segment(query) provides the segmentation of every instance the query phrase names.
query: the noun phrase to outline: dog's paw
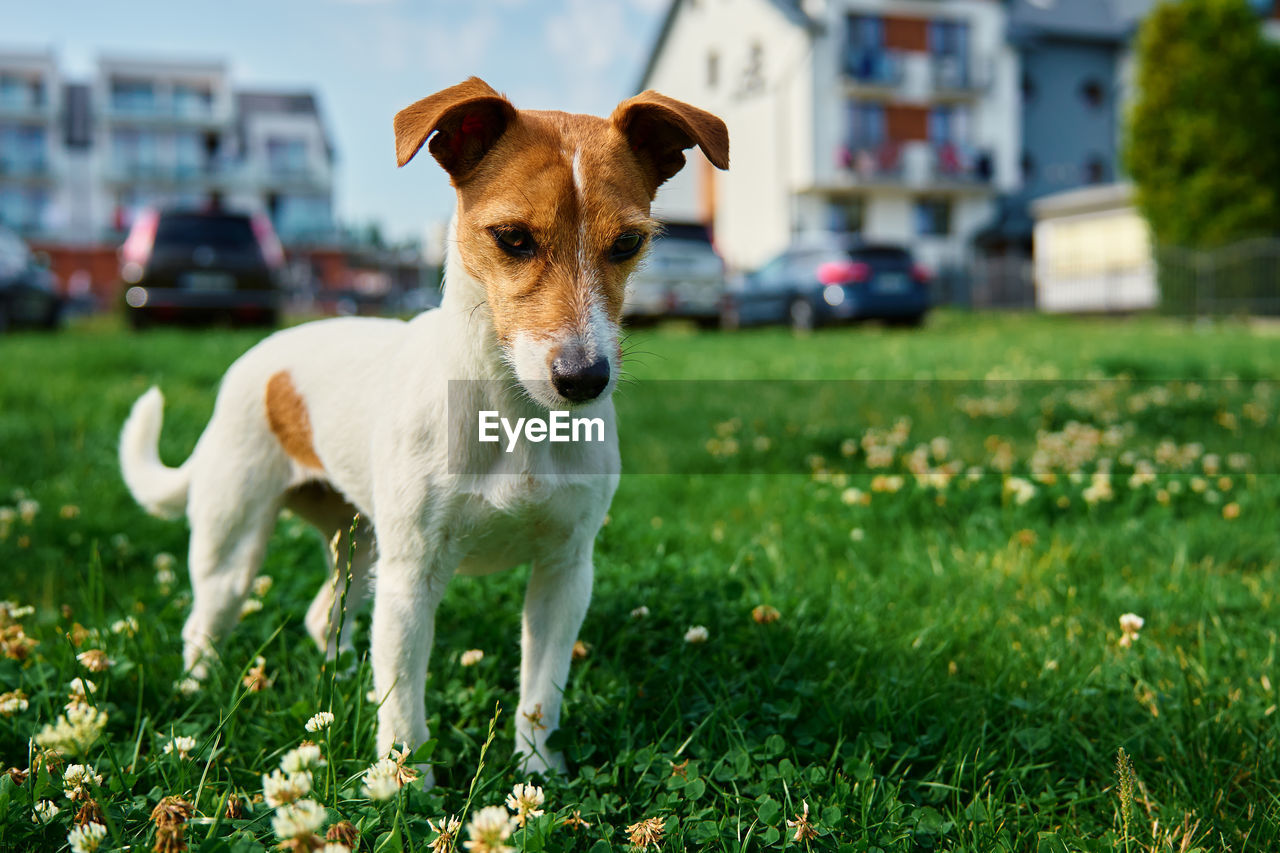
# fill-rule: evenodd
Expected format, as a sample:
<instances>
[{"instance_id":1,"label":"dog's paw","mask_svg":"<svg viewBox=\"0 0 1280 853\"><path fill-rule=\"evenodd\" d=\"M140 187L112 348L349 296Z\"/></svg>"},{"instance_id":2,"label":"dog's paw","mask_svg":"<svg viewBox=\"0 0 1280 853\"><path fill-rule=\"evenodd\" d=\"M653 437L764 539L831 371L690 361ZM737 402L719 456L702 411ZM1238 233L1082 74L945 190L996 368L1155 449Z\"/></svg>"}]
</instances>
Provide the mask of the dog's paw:
<instances>
[{"instance_id":1,"label":"dog's paw","mask_svg":"<svg viewBox=\"0 0 1280 853\"><path fill-rule=\"evenodd\" d=\"M554 752L528 752L523 755L522 766L526 774L538 773L547 776L556 774L567 777L567 766L562 752Z\"/></svg>"}]
</instances>

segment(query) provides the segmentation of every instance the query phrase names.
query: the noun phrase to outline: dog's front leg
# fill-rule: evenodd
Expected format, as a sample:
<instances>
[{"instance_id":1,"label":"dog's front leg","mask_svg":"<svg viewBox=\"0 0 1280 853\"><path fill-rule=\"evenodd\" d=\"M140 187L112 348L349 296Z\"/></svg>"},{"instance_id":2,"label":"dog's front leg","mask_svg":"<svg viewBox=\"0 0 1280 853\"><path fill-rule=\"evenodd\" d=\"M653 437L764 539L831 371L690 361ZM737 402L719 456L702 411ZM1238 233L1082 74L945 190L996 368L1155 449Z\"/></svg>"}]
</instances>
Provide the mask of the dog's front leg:
<instances>
[{"instance_id":1,"label":"dog's front leg","mask_svg":"<svg viewBox=\"0 0 1280 853\"><path fill-rule=\"evenodd\" d=\"M386 756L393 747L415 749L429 738L425 712L424 689L435 625L436 610L456 566L437 557L412 558L392 551L377 560L371 650L376 695L379 701L377 743L378 757ZM425 768L424 786L429 787L435 783L430 768Z\"/></svg>"},{"instance_id":2,"label":"dog's front leg","mask_svg":"<svg viewBox=\"0 0 1280 853\"><path fill-rule=\"evenodd\" d=\"M563 755L547 749L546 740L558 728L562 700L570 668L573 647L588 607L593 581L592 540L571 549L534 562L526 594L523 615L520 703L516 724L516 753L522 757L525 769L530 772L565 771Z\"/></svg>"}]
</instances>

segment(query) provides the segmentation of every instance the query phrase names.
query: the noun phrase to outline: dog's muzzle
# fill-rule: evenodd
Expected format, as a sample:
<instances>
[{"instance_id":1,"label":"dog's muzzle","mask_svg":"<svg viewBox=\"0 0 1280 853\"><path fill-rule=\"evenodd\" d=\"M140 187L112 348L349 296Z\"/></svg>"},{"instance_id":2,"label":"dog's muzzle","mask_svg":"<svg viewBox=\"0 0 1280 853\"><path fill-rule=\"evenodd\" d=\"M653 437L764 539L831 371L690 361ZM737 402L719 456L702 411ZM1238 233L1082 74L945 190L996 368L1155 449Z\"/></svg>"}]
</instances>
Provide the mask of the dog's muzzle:
<instances>
[{"instance_id":1,"label":"dog's muzzle","mask_svg":"<svg viewBox=\"0 0 1280 853\"><path fill-rule=\"evenodd\" d=\"M574 347L564 347L552 361L550 367L552 384L558 394L574 403L583 403L597 398L608 386L612 374L608 358L601 357L589 358L582 349Z\"/></svg>"}]
</instances>

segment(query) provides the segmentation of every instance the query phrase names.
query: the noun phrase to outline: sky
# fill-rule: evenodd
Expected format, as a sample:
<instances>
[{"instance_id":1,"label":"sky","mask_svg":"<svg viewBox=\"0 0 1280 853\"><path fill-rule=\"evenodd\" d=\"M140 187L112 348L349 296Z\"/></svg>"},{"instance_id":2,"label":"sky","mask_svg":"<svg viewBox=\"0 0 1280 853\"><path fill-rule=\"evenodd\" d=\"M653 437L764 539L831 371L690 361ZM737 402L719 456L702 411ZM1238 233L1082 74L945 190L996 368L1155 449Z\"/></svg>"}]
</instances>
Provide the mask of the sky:
<instances>
[{"instance_id":1,"label":"sky","mask_svg":"<svg viewBox=\"0 0 1280 853\"><path fill-rule=\"evenodd\" d=\"M395 168L392 123L394 112L427 95L476 74L510 97L517 107L608 114L617 102L633 94L669 0L219 0L55 0L0 0L0 49L53 49L64 78L87 81L101 55L225 61L233 87L315 91L337 155L334 197L337 217L344 225L378 222L391 238L422 237L430 224L449 218L455 198L443 172L430 157L418 157L401 171Z\"/></svg>"}]
</instances>

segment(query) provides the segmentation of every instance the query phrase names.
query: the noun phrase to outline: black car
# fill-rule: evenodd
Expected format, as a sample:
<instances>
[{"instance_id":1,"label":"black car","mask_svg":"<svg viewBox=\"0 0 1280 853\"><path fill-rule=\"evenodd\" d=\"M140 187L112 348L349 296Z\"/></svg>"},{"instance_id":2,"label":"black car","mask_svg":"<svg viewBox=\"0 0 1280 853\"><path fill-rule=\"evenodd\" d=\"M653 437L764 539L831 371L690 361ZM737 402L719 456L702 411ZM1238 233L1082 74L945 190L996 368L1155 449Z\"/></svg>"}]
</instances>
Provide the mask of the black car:
<instances>
[{"instance_id":1,"label":"black car","mask_svg":"<svg viewBox=\"0 0 1280 853\"><path fill-rule=\"evenodd\" d=\"M125 306L131 323L136 329L154 322L196 322L227 321L235 323L275 324L279 318L282 295L277 278L283 263L283 251L266 217L224 211L175 209L142 212L134 223L120 253Z\"/></svg>"},{"instance_id":2,"label":"black car","mask_svg":"<svg viewBox=\"0 0 1280 853\"><path fill-rule=\"evenodd\" d=\"M742 278L738 286L727 293L722 312L722 322L727 328L774 323L788 323L797 330L809 330L827 323L866 319L879 319L905 325L920 325L929 309L928 275L905 247L867 242L858 237L832 234L797 242L752 274Z\"/></svg>"},{"instance_id":3,"label":"black car","mask_svg":"<svg viewBox=\"0 0 1280 853\"><path fill-rule=\"evenodd\" d=\"M9 230L0 226L0 333L12 328L33 328L54 329L59 325L62 315L63 301L55 291L53 277L46 264L38 263L24 242Z\"/></svg>"}]
</instances>

